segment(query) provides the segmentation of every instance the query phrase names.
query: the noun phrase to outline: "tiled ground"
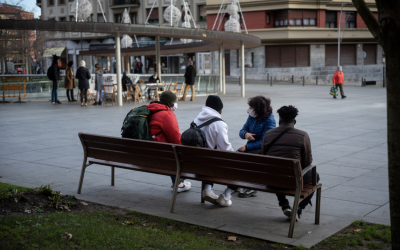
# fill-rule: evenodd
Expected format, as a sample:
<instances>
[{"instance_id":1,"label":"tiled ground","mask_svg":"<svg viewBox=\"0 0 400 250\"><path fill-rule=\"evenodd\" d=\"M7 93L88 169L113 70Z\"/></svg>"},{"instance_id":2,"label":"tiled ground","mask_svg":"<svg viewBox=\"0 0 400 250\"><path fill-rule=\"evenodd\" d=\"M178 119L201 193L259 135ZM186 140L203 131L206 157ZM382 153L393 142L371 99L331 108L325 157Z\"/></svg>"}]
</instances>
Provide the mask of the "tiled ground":
<instances>
[{"instance_id":1,"label":"tiled ground","mask_svg":"<svg viewBox=\"0 0 400 250\"><path fill-rule=\"evenodd\" d=\"M118 206L142 212L218 229L290 244L310 246L341 229L355 219L359 219L389 225L388 173L387 168L386 89L378 88L345 87L347 99L332 99L328 94L328 86L265 86L264 85L246 85L247 97L261 94L271 98L275 116L278 121L276 110L283 105L294 105L300 110L296 127L305 130L310 134L314 160L323 184L321 216L321 226L313 225L314 207L307 207L301 220L296 224L294 239L287 239L289 220L280 212L275 195L262 193L255 198L241 199L234 195L232 207L224 208L200 203L200 183L193 181L193 188L188 192L179 194L175 214L169 214L171 194L170 181L168 177L116 169L116 186L110 187L111 168L93 165L89 167L85 176L82 193L76 197L90 201ZM115 136L120 136L121 123L126 114L133 105L82 108L74 103L64 103L60 105L52 105L46 102L19 104L0 104L0 181L18 185L34 187L50 183L55 189L60 190L65 194L76 194L83 156L83 152L77 134L83 132ZM237 134L246 120L247 98L239 98L239 85L227 85L227 94L221 97L224 101L223 118L229 126L229 138L236 149L245 143ZM194 102L180 102L176 114L182 133L199 112L207 97L197 97ZM218 194L225 188L217 185L215 189Z\"/></svg>"}]
</instances>

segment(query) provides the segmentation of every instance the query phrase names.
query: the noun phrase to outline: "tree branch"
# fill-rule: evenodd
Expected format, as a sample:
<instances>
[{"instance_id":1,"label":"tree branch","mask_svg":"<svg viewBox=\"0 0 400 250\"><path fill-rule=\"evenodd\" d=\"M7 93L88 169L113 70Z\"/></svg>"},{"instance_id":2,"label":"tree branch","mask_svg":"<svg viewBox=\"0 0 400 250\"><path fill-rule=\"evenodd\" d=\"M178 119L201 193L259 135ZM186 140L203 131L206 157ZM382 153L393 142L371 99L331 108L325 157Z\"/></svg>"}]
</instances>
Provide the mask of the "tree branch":
<instances>
[{"instance_id":1,"label":"tree branch","mask_svg":"<svg viewBox=\"0 0 400 250\"><path fill-rule=\"evenodd\" d=\"M380 25L371 12L369 8L364 0L352 0L353 3L364 22L376 40L380 43L381 39L380 34Z\"/></svg>"}]
</instances>

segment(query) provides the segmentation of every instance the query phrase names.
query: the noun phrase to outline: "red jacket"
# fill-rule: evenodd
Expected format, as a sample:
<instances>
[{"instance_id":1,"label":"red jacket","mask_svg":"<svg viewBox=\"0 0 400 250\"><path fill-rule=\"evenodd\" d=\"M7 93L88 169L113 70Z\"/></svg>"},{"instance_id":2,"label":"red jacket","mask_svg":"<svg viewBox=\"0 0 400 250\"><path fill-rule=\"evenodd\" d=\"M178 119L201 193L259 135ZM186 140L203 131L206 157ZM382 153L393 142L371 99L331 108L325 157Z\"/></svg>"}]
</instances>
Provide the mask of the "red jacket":
<instances>
[{"instance_id":1,"label":"red jacket","mask_svg":"<svg viewBox=\"0 0 400 250\"><path fill-rule=\"evenodd\" d=\"M181 135L179 129L178 123L175 115L171 109L167 106L163 104L154 102L147 106L151 113L158 111L158 112L152 115L149 124L149 130L150 136L157 135L152 141L177 144L181 144Z\"/></svg>"},{"instance_id":2,"label":"red jacket","mask_svg":"<svg viewBox=\"0 0 400 250\"><path fill-rule=\"evenodd\" d=\"M343 84L344 82L344 77L343 72L336 70L332 79L333 84Z\"/></svg>"}]
</instances>

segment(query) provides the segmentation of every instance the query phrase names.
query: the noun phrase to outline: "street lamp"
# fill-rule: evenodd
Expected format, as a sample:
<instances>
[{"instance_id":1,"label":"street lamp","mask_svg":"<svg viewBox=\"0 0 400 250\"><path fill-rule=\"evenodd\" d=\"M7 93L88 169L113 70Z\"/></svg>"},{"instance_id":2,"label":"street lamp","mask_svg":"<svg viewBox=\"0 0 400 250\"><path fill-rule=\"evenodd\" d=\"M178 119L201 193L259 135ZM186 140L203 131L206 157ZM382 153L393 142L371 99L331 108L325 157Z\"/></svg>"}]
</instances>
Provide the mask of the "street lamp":
<instances>
[{"instance_id":1,"label":"street lamp","mask_svg":"<svg viewBox=\"0 0 400 250\"><path fill-rule=\"evenodd\" d=\"M339 21L338 36L338 63L337 65L339 68L340 64L340 31L341 25L342 15L343 7L347 5L352 5L352 3L342 3L340 15Z\"/></svg>"}]
</instances>

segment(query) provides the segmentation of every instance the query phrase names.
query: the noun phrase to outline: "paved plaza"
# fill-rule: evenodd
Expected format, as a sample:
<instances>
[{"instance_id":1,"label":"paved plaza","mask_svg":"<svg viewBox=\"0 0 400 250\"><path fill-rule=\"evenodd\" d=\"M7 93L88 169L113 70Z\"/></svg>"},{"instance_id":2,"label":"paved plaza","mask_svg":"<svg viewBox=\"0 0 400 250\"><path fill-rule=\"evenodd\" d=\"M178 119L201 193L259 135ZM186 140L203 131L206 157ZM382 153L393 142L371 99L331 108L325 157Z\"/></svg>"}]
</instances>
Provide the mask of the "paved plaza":
<instances>
[{"instance_id":1,"label":"paved plaza","mask_svg":"<svg viewBox=\"0 0 400 250\"><path fill-rule=\"evenodd\" d=\"M321 215L321 225L313 225L315 207L307 206L301 219L295 226L294 239L287 238L289 219L282 214L275 195L259 192L258 197L243 199L234 194L232 198L233 206L226 208L200 202L201 183L192 180L192 190L178 195L174 214L169 213L172 192L170 177L120 169L116 169L116 185L111 187L111 168L97 165L88 166L86 172L81 195L76 194L83 157L83 150L77 134L82 132L120 137L121 124L127 112L138 104L126 104L122 107L113 106L81 108L78 104L65 102L61 105L52 105L48 102L41 102L0 104L0 182L30 187L52 183L52 188L66 194L76 195L80 199L115 206L185 222L273 241L310 247L356 220L362 219L369 222L390 225L389 209L387 144L386 89L375 87L345 87L346 99L334 99L328 95L330 86L269 86L253 84L246 86L246 96L250 97L261 94L271 99L275 118L278 124L277 109L284 105L295 105L299 110L296 127L309 133L311 140L313 159L321 178L322 188ZM247 98L241 98L239 85L228 84L226 95L221 95L224 105L222 116L229 128L229 137L235 149L246 144L238 135L247 118ZM185 131L200 111L206 100L205 96L195 98L195 102L180 102L176 114L181 132ZM219 195L225 188L217 184L214 192Z\"/></svg>"}]
</instances>

